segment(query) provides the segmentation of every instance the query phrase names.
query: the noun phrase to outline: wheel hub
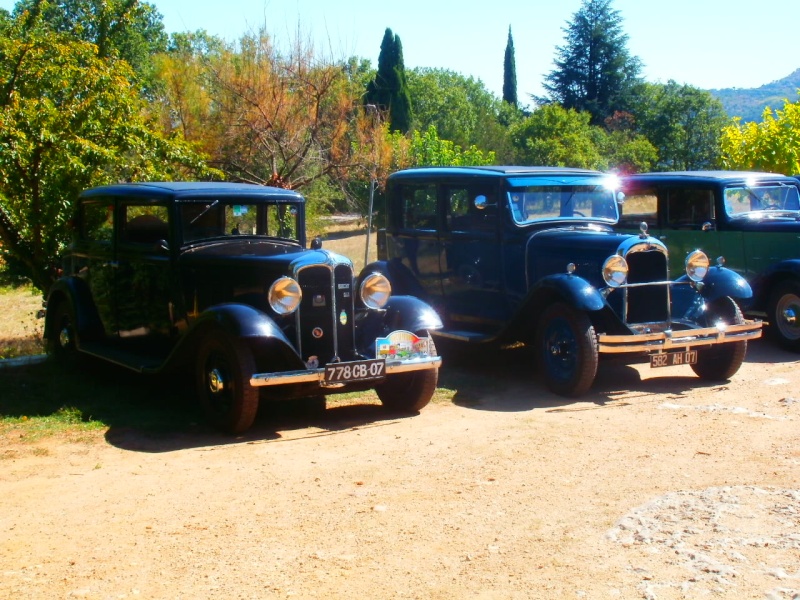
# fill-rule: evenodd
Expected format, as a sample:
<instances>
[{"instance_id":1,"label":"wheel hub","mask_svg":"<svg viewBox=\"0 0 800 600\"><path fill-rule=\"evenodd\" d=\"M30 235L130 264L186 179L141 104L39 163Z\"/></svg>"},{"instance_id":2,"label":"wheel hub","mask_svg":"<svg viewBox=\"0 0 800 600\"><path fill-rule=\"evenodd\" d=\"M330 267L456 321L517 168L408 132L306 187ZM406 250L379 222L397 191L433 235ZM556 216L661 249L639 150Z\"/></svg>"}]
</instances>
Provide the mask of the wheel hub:
<instances>
[{"instance_id":1,"label":"wheel hub","mask_svg":"<svg viewBox=\"0 0 800 600\"><path fill-rule=\"evenodd\" d=\"M798 323L797 318L795 307L791 307L782 311L781 315L783 320L788 326L793 327L797 327Z\"/></svg>"},{"instance_id":2,"label":"wheel hub","mask_svg":"<svg viewBox=\"0 0 800 600\"><path fill-rule=\"evenodd\" d=\"M59 344L61 348L68 348L71 343L71 336L70 331L68 327L63 327L59 334Z\"/></svg>"},{"instance_id":3,"label":"wheel hub","mask_svg":"<svg viewBox=\"0 0 800 600\"><path fill-rule=\"evenodd\" d=\"M208 383L209 389L212 394L218 394L224 391L226 386L222 373L217 369L212 369L208 375Z\"/></svg>"}]
</instances>

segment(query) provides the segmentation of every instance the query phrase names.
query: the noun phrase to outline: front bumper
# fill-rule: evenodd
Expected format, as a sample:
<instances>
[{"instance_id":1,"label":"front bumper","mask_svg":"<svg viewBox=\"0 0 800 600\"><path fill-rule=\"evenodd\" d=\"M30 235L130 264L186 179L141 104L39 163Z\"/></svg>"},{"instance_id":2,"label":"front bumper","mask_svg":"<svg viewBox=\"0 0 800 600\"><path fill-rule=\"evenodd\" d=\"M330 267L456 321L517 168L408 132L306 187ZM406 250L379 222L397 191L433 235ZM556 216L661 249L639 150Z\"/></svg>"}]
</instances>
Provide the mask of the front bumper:
<instances>
[{"instance_id":1,"label":"front bumper","mask_svg":"<svg viewBox=\"0 0 800 600\"><path fill-rule=\"evenodd\" d=\"M623 335L598 334L598 352L603 353L628 353L639 352L656 353L724 343L730 343L759 338L762 332L762 322L758 320L746 320L745 323L675 331L669 329L659 332Z\"/></svg>"},{"instance_id":2,"label":"front bumper","mask_svg":"<svg viewBox=\"0 0 800 600\"><path fill-rule=\"evenodd\" d=\"M256 387L316 382L322 387L343 387L341 382L327 383L325 379L325 368L318 368L271 373L258 373L251 376L250 385ZM428 369L437 369L441 366L442 360L440 356L429 356L425 357L402 360L386 360L385 375ZM384 378L374 380L364 379L356 381L359 383L372 381L379 382Z\"/></svg>"}]
</instances>

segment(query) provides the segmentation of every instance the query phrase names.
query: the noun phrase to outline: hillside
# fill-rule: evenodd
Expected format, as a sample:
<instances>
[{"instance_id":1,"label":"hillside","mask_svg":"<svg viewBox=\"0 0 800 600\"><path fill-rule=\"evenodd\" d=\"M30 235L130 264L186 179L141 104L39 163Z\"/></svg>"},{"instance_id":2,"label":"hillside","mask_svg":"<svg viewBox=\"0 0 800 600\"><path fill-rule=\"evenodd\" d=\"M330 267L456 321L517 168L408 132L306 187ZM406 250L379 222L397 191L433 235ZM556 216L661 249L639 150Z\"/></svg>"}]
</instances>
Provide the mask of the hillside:
<instances>
[{"instance_id":1,"label":"hillside","mask_svg":"<svg viewBox=\"0 0 800 600\"><path fill-rule=\"evenodd\" d=\"M736 88L716 89L708 90L712 95L721 101L728 115L732 117L739 116L743 122L750 121L761 121L764 108L768 106L774 110L782 108L786 99L793 102L798 101L798 88L800 88L800 68L791 74L779 80L761 86L757 88L743 89Z\"/></svg>"}]
</instances>

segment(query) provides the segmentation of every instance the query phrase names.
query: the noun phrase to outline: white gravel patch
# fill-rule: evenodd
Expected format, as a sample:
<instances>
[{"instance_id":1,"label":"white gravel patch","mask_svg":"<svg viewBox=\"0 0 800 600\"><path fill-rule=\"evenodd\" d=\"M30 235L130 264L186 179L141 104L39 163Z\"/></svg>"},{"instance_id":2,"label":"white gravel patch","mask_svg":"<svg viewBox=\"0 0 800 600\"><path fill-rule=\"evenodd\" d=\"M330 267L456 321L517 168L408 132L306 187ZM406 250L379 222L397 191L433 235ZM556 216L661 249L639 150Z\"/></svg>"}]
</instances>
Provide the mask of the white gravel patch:
<instances>
[{"instance_id":1,"label":"white gravel patch","mask_svg":"<svg viewBox=\"0 0 800 600\"><path fill-rule=\"evenodd\" d=\"M662 589L672 597L676 590L692 598L734 593L743 582L764 582L763 597L770 600L800 599L800 490L737 486L709 488L704 490L673 492L659 497L627 513L606 535L609 540L626 548L644 550L646 556L661 555L686 575L678 580L659 581L649 576L647 567L633 566L634 571L645 574L640 589L642 597L655 600Z\"/></svg>"}]
</instances>

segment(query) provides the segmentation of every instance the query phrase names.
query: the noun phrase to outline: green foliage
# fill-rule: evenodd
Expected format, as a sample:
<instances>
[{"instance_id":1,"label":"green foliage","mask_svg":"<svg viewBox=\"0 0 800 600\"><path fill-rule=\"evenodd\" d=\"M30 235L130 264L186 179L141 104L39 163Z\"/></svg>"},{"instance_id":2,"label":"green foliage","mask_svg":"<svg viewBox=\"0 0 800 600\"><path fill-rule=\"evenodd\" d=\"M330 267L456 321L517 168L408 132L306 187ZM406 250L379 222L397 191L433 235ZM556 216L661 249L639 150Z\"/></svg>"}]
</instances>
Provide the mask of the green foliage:
<instances>
[{"instance_id":1,"label":"green foliage","mask_svg":"<svg viewBox=\"0 0 800 600\"><path fill-rule=\"evenodd\" d=\"M189 146L177 139L168 139L154 134L142 117L143 105L136 88L131 86L132 73L126 62L100 59L93 44L79 41L19 18L0 40L0 81L6 82L0 90L0 239L5 267L28 278L39 290L46 291L55 276L58 255L69 239L68 221L72 214L72 203L80 190L97 184L123 180L148 180L168 178L202 172L202 162Z\"/></svg>"},{"instance_id":2,"label":"green foliage","mask_svg":"<svg viewBox=\"0 0 800 600\"><path fill-rule=\"evenodd\" d=\"M503 101L515 107L518 105L517 86L515 56L513 40L510 25L509 27L508 38L504 58L503 97Z\"/></svg>"},{"instance_id":3,"label":"green foliage","mask_svg":"<svg viewBox=\"0 0 800 600\"><path fill-rule=\"evenodd\" d=\"M658 151L657 169L662 170L695 170L715 168L719 157L719 139L722 129L730 122L720 102L708 92L688 85L682 85L670 80L667 84L643 84L637 87L635 105L633 111L636 116L636 130L648 138Z\"/></svg>"},{"instance_id":4,"label":"green foliage","mask_svg":"<svg viewBox=\"0 0 800 600\"><path fill-rule=\"evenodd\" d=\"M45 0L20 0L12 12L17 18L26 12L36 17L35 21L57 33L71 36L78 40L95 44L99 58L119 58L126 61L142 81L149 81L152 67L151 57L167 48L167 38L160 14L154 5L136 0L61 0L57 2Z\"/></svg>"},{"instance_id":5,"label":"green foliage","mask_svg":"<svg viewBox=\"0 0 800 600\"><path fill-rule=\"evenodd\" d=\"M580 167L605 169L608 165L607 160L601 155L600 148L604 135L601 129L590 125L591 115L587 112L580 112L573 109L567 109L557 104L548 104L536 110L528 117L510 127L509 133L516 152L516 164Z\"/></svg>"},{"instance_id":6,"label":"green foliage","mask_svg":"<svg viewBox=\"0 0 800 600\"><path fill-rule=\"evenodd\" d=\"M786 102L782 110L765 109L760 123L751 122L743 123L737 118L734 123L723 129L721 139L721 165L727 169L754 170L796 175L800 174L800 101L792 103Z\"/></svg>"},{"instance_id":7,"label":"green foliage","mask_svg":"<svg viewBox=\"0 0 800 600\"><path fill-rule=\"evenodd\" d=\"M615 111L627 109L632 88L638 83L641 66L639 59L631 57L627 49L628 36L623 33L620 12L611 8L611 0L584 0L565 30L566 45L557 47L557 56L554 69L546 77L544 87L550 96L548 101L561 103L565 108L590 112L593 124L600 124Z\"/></svg>"},{"instance_id":8,"label":"green foliage","mask_svg":"<svg viewBox=\"0 0 800 600\"><path fill-rule=\"evenodd\" d=\"M418 68L408 71L408 84L412 99L414 116L413 129L426 132L431 126L436 128L439 136L463 147L474 145L485 151L502 147L505 133L499 119L501 111L513 112L517 110L501 102L489 91L481 81L446 69Z\"/></svg>"},{"instance_id":9,"label":"green foliage","mask_svg":"<svg viewBox=\"0 0 800 600\"><path fill-rule=\"evenodd\" d=\"M488 165L495 164L495 156L493 152L486 153L473 145L465 149L449 140L440 139L434 126L430 126L423 134L414 130L406 150L406 138L396 133L390 135L391 143L395 148L394 157L403 157L402 161L394 165L395 169L419 166L451 166Z\"/></svg>"},{"instance_id":10,"label":"green foliage","mask_svg":"<svg viewBox=\"0 0 800 600\"><path fill-rule=\"evenodd\" d=\"M375 105L382 112L388 114L389 127L391 131L398 131L406 134L410 129L413 116L410 92L407 84L401 43L400 38L392 33L391 29L387 28L382 41L378 62L377 72L374 79L368 83L363 103Z\"/></svg>"}]
</instances>

